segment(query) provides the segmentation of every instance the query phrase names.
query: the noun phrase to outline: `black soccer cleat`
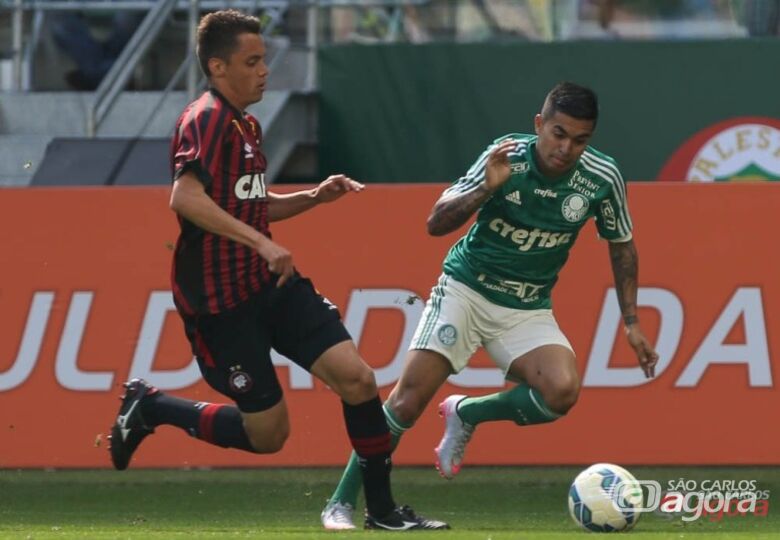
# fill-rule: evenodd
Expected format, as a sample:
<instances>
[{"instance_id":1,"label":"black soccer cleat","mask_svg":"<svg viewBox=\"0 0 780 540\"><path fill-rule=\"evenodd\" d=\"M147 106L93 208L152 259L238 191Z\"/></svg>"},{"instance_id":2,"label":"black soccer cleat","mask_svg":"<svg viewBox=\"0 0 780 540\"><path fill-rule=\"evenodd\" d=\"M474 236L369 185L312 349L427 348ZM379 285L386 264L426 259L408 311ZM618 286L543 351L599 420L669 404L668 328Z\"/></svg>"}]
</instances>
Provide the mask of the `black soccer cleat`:
<instances>
[{"instance_id":1,"label":"black soccer cleat","mask_svg":"<svg viewBox=\"0 0 780 540\"><path fill-rule=\"evenodd\" d=\"M364 528L393 531L422 530L441 530L450 529L448 524L441 521L429 519L417 515L408 504L395 509L388 515L380 519L372 516L366 511Z\"/></svg>"},{"instance_id":2,"label":"black soccer cleat","mask_svg":"<svg viewBox=\"0 0 780 540\"><path fill-rule=\"evenodd\" d=\"M117 418L111 429L109 449L114 467L118 470L126 469L133 454L145 437L153 433L154 429L146 425L141 413L141 402L149 396L159 392L156 388L150 385L143 379L135 378L123 384L126 389L119 410Z\"/></svg>"}]
</instances>

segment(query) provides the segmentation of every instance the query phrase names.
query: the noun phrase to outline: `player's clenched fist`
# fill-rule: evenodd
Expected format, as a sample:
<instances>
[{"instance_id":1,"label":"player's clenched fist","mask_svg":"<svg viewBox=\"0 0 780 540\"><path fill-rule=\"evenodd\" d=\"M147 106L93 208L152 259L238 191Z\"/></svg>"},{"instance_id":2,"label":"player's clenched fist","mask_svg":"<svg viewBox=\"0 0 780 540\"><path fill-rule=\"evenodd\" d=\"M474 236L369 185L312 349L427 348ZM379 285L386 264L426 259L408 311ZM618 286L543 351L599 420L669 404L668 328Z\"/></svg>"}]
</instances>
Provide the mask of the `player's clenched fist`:
<instances>
[{"instance_id":1,"label":"player's clenched fist","mask_svg":"<svg viewBox=\"0 0 780 540\"><path fill-rule=\"evenodd\" d=\"M292 275L294 271L294 267L291 253L288 250L268 239L263 237L257 249L260 256L268 262L268 267L271 272L280 276L277 282L277 287L281 287Z\"/></svg>"}]
</instances>

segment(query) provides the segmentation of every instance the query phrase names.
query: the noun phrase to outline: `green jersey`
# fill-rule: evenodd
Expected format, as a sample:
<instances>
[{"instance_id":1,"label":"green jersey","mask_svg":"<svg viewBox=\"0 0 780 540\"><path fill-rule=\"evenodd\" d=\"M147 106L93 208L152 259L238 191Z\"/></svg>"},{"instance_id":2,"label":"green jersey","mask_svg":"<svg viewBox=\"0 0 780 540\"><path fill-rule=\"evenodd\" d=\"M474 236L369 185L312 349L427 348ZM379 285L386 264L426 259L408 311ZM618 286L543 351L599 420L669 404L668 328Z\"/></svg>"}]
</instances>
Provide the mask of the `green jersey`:
<instances>
[{"instance_id":1,"label":"green jersey","mask_svg":"<svg viewBox=\"0 0 780 540\"><path fill-rule=\"evenodd\" d=\"M479 158L464 176L451 185L443 194L464 193L476 188L484 179L488 156L497 143L509 138L518 139L518 145L509 155L511 176L482 206L472 227L449 251L443 265L445 273L466 284L497 305L518 309L543 309L551 307L551 291L577 237L585 222L594 216L599 236L611 241L627 241L631 239L632 225L627 208L625 183L614 160L590 147L585 150L573 169L559 178L549 179L541 174L535 161L534 151L537 136L524 134L510 134L496 140Z\"/></svg>"}]
</instances>

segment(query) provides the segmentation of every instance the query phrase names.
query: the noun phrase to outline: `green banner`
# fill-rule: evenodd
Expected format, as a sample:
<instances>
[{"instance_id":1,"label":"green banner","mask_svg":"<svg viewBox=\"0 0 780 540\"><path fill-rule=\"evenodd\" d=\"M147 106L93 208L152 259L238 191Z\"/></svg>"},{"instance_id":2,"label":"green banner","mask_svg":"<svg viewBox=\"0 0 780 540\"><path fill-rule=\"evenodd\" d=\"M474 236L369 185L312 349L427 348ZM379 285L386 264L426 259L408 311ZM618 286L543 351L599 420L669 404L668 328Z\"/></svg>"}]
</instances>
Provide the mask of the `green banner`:
<instances>
[{"instance_id":1,"label":"green banner","mask_svg":"<svg viewBox=\"0 0 780 540\"><path fill-rule=\"evenodd\" d=\"M568 80L592 87L599 94L601 115L592 146L618 159L626 177L635 180L655 180L667 160L689 139L708 126L736 117L780 118L780 39L748 39L724 41L668 42L595 42L398 45L352 45L327 47L320 50L320 173L344 172L367 182L449 182L460 176L492 139L509 132L533 132L533 120L548 90L559 81Z\"/></svg>"}]
</instances>

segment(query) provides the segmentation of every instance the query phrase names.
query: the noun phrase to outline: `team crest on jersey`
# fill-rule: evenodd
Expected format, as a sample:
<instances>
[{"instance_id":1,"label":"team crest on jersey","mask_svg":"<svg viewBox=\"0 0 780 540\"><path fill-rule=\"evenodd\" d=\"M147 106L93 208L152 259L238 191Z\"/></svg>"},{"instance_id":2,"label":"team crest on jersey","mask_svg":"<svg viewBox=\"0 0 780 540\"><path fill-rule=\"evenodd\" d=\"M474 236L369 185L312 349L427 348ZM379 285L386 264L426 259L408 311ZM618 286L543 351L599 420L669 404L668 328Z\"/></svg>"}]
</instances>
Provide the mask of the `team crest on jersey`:
<instances>
[{"instance_id":1,"label":"team crest on jersey","mask_svg":"<svg viewBox=\"0 0 780 540\"><path fill-rule=\"evenodd\" d=\"M254 156L253 152L253 148L246 142L244 144L245 159L248 159L253 157Z\"/></svg>"},{"instance_id":2,"label":"team crest on jersey","mask_svg":"<svg viewBox=\"0 0 780 540\"><path fill-rule=\"evenodd\" d=\"M573 193L564 199L561 210L564 218L570 222L578 222L586 215L589 205L588 199L584 196L578 193Z\"/></svg>"},{"instance_id":3,"label":"team crest on jersey","mask_svg":"<svg viewBox=\"0 0 780 540\"><path fill-rule=\"evenodd\" d=\"M234 393L246 393L253 387L253 381L250 375L244 371L241 370L241 365L230 367L231 372L228 379L229 386Z\"/></svg>"},{"instance_id":4,"label":"team crest on jersey","mask_svg":"<svg viewBox=\"0 0 780 540\"><path fill-rule=\"evenodd\" d=\"M453 325L449 324L444 324L438 331L438 338L441 343L446 346L449 347L453 346L457 340L457 330Z\"/></svg>"}]
</instances>

